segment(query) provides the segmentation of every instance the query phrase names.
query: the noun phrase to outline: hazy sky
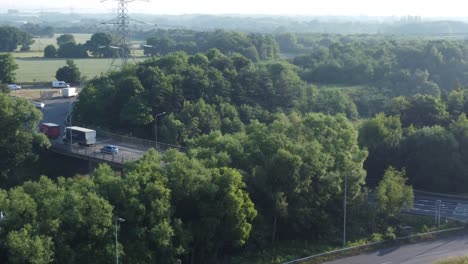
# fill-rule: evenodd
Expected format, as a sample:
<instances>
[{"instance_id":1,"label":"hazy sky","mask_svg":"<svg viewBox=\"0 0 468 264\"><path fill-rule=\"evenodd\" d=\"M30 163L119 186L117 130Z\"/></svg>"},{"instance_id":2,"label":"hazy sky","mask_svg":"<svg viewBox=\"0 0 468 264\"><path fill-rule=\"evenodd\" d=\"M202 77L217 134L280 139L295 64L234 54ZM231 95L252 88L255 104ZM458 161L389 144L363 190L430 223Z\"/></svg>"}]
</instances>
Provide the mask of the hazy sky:
<instances>
[{"instance_id":1,"label":"hazy sky","mask_svg":"<svg viewBox=\"0 0 468 264\"><path fill-rule=\"evenodd\" d=\"M404 15L439 16L445 16L468 17L468 1L460 0L377 0L275 0L153 0L146 2L137 0L130 4L130 12L138 12L164 14L186 14L195 13L218 14L234 13L253 14L290 14L313 15L358 15L381 16ZM91 9L112 12L116 5L116 0L108 0L104 2L97 0L0 0L1 8L10 8L21 9L25 7L46 10L52 8L62 8L68 13L72 8L76 11L83 9Z\"/></svg>"}]
</instances>

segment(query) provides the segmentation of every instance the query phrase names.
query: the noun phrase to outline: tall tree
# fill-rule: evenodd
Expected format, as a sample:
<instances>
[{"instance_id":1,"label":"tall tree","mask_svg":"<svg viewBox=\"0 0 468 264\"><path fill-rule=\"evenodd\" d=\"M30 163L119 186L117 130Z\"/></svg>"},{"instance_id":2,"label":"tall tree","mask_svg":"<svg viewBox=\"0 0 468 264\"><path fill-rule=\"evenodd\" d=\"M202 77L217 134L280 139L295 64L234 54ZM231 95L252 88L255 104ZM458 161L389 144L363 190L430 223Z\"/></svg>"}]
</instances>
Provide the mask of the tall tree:
<instances>
[{"instance_id":1,"label":"tall tree","mask_svg":"<svg viewBox=\"0 0 468 264\"><path fill-rule=\"evenodd\" d=\"M42 113L38 110L28 101L24 99L11 97L4 93L0 93L0 121L6 129L0 129L0 174L1 180L0 185L5 186L14 183L18 180L8 176L13 177L14 170L20 167L28 161L35 159L36 155L32 152L34 143L45 146L50 144L45 136L37 131L38 122L42 119Z\"/></svg>"},{"instance_id":2,"label":"tall tree","mask_svg":"<svg viewBox=\"0 0 468 264\"><path fill-rule=\"evenodd\" d=\"M52 58L56 57L57 53L57 50L55 46L53 45L47 45L44 49L44 57L47 58Z\"/></svg>"},{"instance_id":3,"label":"tall tree","mask_svg":"<svg viewBox=\"0 0 468 264\"><path fill-rule=\"evenodd\" d=\"M16 74L15 72L18 68L18 66L15 62L14 58L11 54L7 53L8 54L0 54L0 83L14 83Z\"/></svg>"},{"instance_id":4,"label":"tall tree","mask_svg":"<svg viewBox=\"0 0 468 264\"><path fill-rule=\"evenodd\" d=\"M405 171L400 172L393 168L394 167L389 167L386 171L376 190L377 210L382 216L385 220L385 222L390 218L394 218L398 216L403 209L408 209L412 207L414 198L413 190L411 186L406 185L407 178L405 176Z\"/></svg>"},{"instance_id":5,"label":"tall tree","mask_svg":"<svg viewBox=\"0 0 468 264\"><path fill-rule=\"evenodd\" d=\"M71 83L78 83L81 79L81 73L78 68L75 64L73 60L69 59L66 62L67 65L58 69L56 73L56 76L57 80L66 81L64 82Z\"/></svg>"}]
</instances>

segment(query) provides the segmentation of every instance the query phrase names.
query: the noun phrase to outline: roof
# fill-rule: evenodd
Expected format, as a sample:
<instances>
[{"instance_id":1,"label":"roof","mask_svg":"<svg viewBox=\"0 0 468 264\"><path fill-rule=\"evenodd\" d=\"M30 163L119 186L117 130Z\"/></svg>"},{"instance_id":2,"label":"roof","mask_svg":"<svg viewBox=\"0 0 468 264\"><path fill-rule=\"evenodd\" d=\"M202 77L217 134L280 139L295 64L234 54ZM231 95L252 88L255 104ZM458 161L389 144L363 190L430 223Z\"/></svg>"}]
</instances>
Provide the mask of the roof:
<instances>
[{"instance_id":1,"label":"roof","mask_svg":"<svg viewBox=\"0 0 468 264\"><path fill-rule=\"evenodd\" d=\"M56 126L60 126L58 124L52 123L43 123L41 124L47 126L51 127Z\"/></svg>"},{"instance_id":2,"label":"roof","mask_svg":"<svg viewBox=\"0 0 468 264\"><path fill-rule=\"evenodd\" d=\"M71 129L73 130L85 132L95 132L95 130L85 128L76 126L72 126L70 127L65 127L68 129L72 128Z\"/></svg>"}]
</instances>

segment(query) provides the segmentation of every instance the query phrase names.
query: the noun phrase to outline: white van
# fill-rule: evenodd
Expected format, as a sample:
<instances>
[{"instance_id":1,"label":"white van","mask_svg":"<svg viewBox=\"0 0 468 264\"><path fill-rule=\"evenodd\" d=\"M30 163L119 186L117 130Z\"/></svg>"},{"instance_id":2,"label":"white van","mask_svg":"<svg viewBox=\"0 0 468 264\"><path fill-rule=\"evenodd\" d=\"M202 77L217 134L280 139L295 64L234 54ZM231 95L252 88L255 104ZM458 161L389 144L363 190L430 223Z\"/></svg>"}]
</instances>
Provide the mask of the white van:
<instances>
[{"instance_id":1,"label":"white van","mask_svg":"<svg viewBox=\"0 0 468 264\"><path fill-rule=\"evenodd\" d=\"M70 87L66 82L62 81L53 81L52 83L52 87L55 88L68 88Z\"/></svg>"}]
</instances>

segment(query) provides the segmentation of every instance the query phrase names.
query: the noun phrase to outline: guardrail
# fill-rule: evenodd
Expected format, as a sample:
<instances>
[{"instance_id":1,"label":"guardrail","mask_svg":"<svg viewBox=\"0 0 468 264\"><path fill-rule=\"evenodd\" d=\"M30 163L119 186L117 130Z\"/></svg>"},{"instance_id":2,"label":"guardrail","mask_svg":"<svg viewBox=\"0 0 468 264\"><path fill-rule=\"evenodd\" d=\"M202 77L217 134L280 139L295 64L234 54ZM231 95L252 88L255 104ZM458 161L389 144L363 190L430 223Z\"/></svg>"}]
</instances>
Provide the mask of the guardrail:
<instances>
[{"instance_id":1,"label":"guardrail","mask_svg":"<svg viewBox=\"0 0 468 264\"><path fill-rule=\"evenodd\" d=\"M104 138L115 140L115 141L124 143L132 145L146 147L151 146L155 147L156 146L155 141L146 140L132 137L115 134L110 132L104 131L101 129L95 129L99 137ZM170 149L176 149L182 152L186 152L186 148L180 146L158 142L156 148L159 152L163 152Z\"/></svg>"},{"instance_id":2,"label":"guardrail","mask_svg":"<svg viewBox=\"0 0 468 264\"><path fill-rule=\"evenodd\" d=\"M140 154L124 153L121 152L117 154L111 154L101 153L99 148L93 147L83 147L74 145L70 146L69 144L64 144L58 141L51 141L52 147L65 153L69 153L88 158L92 158L96 160L99 160L111 162L118 163L122 164L126 162L138 160L141 156Z\"/></svg>"},{"instance_id":3,"label":"guardrail","mask_svg":"<svg viewBox=\"0 0 468 264\"><path fill-rule=\"evenodd\" d=\"M389 242L400 241L416 237L426 236L428 235L439 234L447 232L455 231L464 229L466 227L460 227L456 228L452 228L423 233L411 235L403 237L396 238L395 240L383 240L370 243L362 245L354 246L336 250L322 253L302 258L282 263L285 264L291 264L302 263L308 261L312 261L317 258L322 257L337 255L344 254L351 252L354 250L361 249L370 248L377 245L382 244Z\"/></svg>"}]
</instances>

